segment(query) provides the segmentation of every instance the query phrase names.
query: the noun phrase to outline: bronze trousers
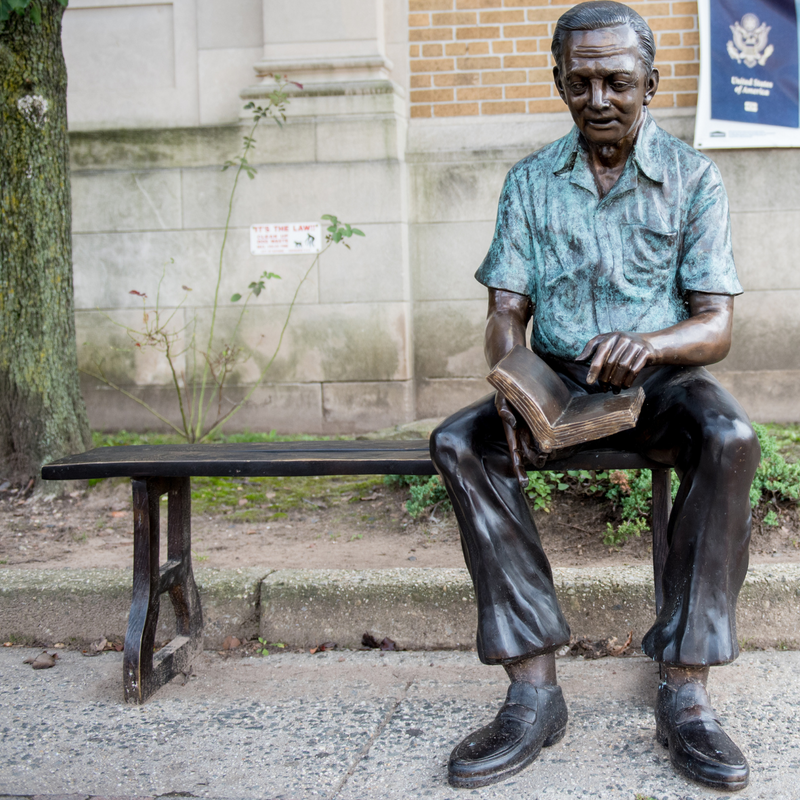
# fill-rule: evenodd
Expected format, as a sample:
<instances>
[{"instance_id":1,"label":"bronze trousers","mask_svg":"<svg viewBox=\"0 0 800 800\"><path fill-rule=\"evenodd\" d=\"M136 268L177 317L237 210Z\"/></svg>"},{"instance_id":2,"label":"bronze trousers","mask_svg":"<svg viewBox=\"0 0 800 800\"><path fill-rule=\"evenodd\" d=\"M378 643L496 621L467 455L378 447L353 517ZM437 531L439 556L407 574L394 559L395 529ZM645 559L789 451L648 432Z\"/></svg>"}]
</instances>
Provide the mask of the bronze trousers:
<instances>
[{"instance_id":1,"label":"bronze trousers","mask_svg":"<svg viewBox=\"0 0 800 800\"><path fill-rule=\"evenodd\" d=\"M730 662L738 655L735 621L736 600L747 570L751 519L749 489L761 455L758 440L743 409L704 367L650 367L639 375L636 384L644 387L646 399L636 428L593 444L639 453L675 469L681 480L668 525L668 553L663 577L664 607L641 642L644 653L666 664L712 665ZM555 595L552 574L525 497L515 477L502 425L490 395L449 417L431 435L431 455L450 496L460 528L464 556L474 584L478 608L477 646L480 659L486 664L506 664L555 650L569 642L570 632ZM601 390L585 383L586 366L550 360L551 366L557 370L574 395Z\"/></svg>"}]
</instances>

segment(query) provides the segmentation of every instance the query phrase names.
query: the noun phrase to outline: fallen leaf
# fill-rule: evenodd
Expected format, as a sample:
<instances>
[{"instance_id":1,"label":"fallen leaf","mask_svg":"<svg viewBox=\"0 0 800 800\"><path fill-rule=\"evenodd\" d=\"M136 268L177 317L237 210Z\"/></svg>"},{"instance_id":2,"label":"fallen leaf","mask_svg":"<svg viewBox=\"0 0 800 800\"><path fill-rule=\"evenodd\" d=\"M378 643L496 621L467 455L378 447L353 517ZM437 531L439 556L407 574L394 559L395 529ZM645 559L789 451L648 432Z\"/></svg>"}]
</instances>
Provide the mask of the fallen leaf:
<instances>
[{"instance_id":1,"label":"fallen leaf","mask_svg":"<svg viewBox=\"0 0 800 800\"><path fill-rule=\"evenodd\" d=\"M242 498L238 500L238 504L239 506L243 506L247 505L249 501L245 498Z\"/></svg>"},{"instance_id":2,"label":"fallen leaf","mask_svg":"<svg viewBox=\"0 0 800 800\"><path fill-rule=\"evenodd\" d=\"M112 646L113 650L117 652L123 652L124 648L124 647L123 643L114 643Z\"/></svg>"},{"instance_id":3,"label":"fallen leaf","mask_svg":"<svg viewBox=\"0 0 800 800\"><path fill-rule=\"evenodd\" d=\"M376 639L369 632L365 632L362 636L361 642L362 646L369 648L376 649L380 646Z\"/></svg>"},{"instance_id":4,"label":"fallen leaf","mask_svg":"<svg viewBox=\"0 0 800 800\"><path fill-rule=\"evenodd\" d=\"M368 502L376 500L380 498L381 494L378 492L374 492L369 495L364 496L359 498L361 502Z\"/></svg>"},{"instance_id":5,"label":"fallen leaf","mask_svg":"<svg viewBox=\"0 0 800 800\"><path fill-rule=\"evenodd\" d=\"M318 652L323 652L338 649L338 643L329 641L321 644L312 648L310 648L309 653L314 654Z\"/></svg>"},{"instance_id":6,"label":"fallen leaf","mask_svg":"<svg viewBox=\"0 0 800 800\"><path fill-rule=\"evenodd\" d=\"M111 517L114 518L119 518L127 516L128 511L112 511L111 513Z\"/></svg>"},{"instance_id":7,"label":"fallen leaf","mask_svg":"<svg viewBox=\"0 0 800 800\"><path fill-rule=\"evenodd\" d=\"M57 653L49 654L46 650L34 657L30 657L24 660L23 663L30 664L32 665L33 669L46 669L55 666L58 655Z\"/></svg>"},{"instance_id":8,"label":"fallen leaf","mask_svg":"<svg viewBox=\"0 0 800 800\"><path fill-rule=\"evenodd\" d=\"M87 650L82 652L86 655L97 655L99 654L108 648L108 642L105 637L101 637L90 644Z\"/></svg>"},{"instance_id":9,"label":"fallen leaf","mask_svg":"<svg viewBox=\"0 0 800 800\"><path fill-rule=\"evenodd\" d=\"M399 650L399 649L394 641L387 637L385 637L380 643L379 647L381 651L395 651Z\"/></svg>"},{"instance_id":10,"label":"fallen leaf","mask_svg":"<svg viewBox=\"0 0 800 800\"><path fill-rule=\"evenodd\" d=\"M3 647L9 647L13 646L13 643L10 641L3 643Z\"/></svg>"},{"instance_id":11,"label":"fallen leaf","mask_svg":"<svg viewBox=\"0 0 800 800\"><path fill-rule=\"evenodd\" d=\"M222 646L223 650L232 650L238 648L241 644L241 640L234 636L230 635L224 639Z\"/></svg>"},{"instance_id":12,"label":"fallen leaf","mask_svg":"<svg viewBox=\"0 0 800 800\"><path fill-rule=\"evenodd\" d=\"M66 645L65 644L61 642L58 642L53 645L54 648L62 649L66 647Z\"/></svg>"},{"instance_id":13,"label":"fallen leaf","mask_svg":"<svg viewBox=\"0 0 800 800\"><path fill-rule=\"evenodd\" d=\"M246 535L254 535L258 533L258 531L256 530L248 530L247 532L246 530Z\"/></svg>"}]
</instances>

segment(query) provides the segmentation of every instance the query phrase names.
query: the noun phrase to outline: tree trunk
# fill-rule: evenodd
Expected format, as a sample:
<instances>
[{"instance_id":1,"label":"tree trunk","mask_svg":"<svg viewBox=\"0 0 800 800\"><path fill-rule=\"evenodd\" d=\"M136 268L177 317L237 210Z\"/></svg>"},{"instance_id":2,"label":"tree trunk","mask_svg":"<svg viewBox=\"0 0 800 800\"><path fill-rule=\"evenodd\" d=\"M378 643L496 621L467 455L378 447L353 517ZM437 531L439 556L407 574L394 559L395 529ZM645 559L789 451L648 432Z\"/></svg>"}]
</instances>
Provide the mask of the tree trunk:
<instances>
[{"instance_id":1,"label":"tree trunk","mask_svg":"<svg viewBox=\"0 0 800 800\"><path fill-rule=\"evenodd\" d=\"M67 74L61 46L61 21L64 10L56 0L42 0L42 22L38 26L26 15L12 14L0 36L0 477L16 483L39 477L41 465L66 454L83 451L91 442L85 406L80 395L75 337L71 237L71 205L66 108Z\"/></svg>"}]
</instances>

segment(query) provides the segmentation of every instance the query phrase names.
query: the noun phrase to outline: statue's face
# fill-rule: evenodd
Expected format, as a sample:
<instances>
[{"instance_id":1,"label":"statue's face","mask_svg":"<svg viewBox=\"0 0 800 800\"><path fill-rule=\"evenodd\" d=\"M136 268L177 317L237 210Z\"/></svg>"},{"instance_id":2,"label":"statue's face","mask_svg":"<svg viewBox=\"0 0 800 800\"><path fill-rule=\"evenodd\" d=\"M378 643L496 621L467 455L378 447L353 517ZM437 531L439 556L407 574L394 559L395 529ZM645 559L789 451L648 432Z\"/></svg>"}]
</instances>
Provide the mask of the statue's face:
<instances>
[{"instance_id":1,"label":"statue's face","mask_svg":"<svg viewBox=\"0 0 800 800\"><path fill-rule=\"evenodd\" d=\"M627 25L615 27L573 32L567 37L564 48L562 66L554 68L554 77L561 97L567 104L576 125L589 143L597 145L614 145L636 130L645 106L649 104L657 89L659 75L655 69L648 76L639 51L637 34Z\"/></svg>"}]
</instances>

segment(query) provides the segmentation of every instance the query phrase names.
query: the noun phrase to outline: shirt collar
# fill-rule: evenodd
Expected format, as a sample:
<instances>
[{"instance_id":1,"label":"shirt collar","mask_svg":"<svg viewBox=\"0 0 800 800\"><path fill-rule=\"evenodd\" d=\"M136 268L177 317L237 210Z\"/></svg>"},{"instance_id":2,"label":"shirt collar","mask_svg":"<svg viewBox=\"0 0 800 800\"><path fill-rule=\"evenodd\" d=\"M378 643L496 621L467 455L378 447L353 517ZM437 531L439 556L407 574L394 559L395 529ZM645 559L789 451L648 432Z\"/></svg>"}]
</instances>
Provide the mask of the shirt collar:
<instances>
[{"instance_id":1,"label":"shirt collar","mask_svg":"<svg viewBox=\"0 0 800 800\"><path fill-rule=\"evenodd\" d=\"M633 150L633 159L639 169L647 178L657 183L663 183L663 165L660 142L660 128L645 108L643 122L636 139ZM579 131L575 125L563 141L562 148L555 161L553 172L558 175L574 169L576 160L582 151Z\"/></svg>"}]
</instances>

